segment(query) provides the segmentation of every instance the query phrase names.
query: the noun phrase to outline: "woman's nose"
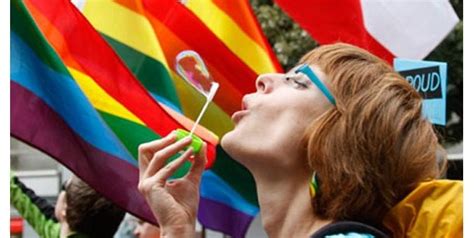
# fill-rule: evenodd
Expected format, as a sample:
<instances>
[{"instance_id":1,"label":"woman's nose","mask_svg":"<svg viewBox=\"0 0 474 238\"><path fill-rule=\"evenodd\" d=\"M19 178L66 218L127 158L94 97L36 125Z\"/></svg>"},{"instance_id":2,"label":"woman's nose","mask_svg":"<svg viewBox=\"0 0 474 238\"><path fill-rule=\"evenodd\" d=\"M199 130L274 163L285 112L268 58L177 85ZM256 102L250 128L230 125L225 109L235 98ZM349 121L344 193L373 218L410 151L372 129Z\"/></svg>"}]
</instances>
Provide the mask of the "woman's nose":
<instances>
[{"instance_id":1,"label":"woman's nose","mask_svg":"<svg viewBox=\"0 0 474 238\"><path fill-rule=\"evenodd\" d=\"M266 93L268 93L272 91L278 84L278 78L282 78L281 77L279 74L275 74L274 73L270 74L265 74L259 75L259 76L256 81L256 86L257 92Z\"/></svg>"}]
</instances>

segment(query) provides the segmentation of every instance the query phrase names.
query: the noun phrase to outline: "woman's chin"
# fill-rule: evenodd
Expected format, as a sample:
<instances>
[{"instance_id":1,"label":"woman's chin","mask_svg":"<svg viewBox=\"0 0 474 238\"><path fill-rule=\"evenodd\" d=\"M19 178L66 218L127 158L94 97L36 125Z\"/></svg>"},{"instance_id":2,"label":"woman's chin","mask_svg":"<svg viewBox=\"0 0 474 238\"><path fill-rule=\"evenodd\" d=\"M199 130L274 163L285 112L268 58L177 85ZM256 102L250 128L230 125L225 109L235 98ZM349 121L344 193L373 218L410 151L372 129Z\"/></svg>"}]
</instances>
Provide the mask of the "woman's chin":
<instances>
[{"instance_id":1,"label":"woman's chin","mask_svg":"<svg viewBox=\"0 0 474 238\"><path fill-rule=\"evenodd\" d=\"M232 135L233 131L230 131L223 135L223 137L221 139L220 144L224 150L225 151L227 152L227 150L232 143Z\"/></svg>"},{"instance_id":2,"label":"woman's chin","mask_svg":"<svg viewBox=\"0 0 474 238\"><path fill-rule=\"evenodd\" d=\"M237 133L233 130L224 135L221 140L220 144L225 152L233 158L236 159L242 152L242 139L238 139L238 133Z\"/></svg>"}]
</instances>

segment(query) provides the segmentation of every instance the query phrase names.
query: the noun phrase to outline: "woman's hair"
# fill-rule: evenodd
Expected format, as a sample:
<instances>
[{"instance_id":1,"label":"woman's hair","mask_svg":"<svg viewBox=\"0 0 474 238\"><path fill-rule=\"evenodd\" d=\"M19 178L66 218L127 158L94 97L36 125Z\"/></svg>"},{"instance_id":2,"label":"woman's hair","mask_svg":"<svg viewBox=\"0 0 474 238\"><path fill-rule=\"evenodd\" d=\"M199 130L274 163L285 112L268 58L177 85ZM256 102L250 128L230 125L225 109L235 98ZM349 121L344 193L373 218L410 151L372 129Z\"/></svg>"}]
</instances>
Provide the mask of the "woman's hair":
<instances>
[{"instance_id":1,"label":"woman's hair","mask_svg":"<svg viewBox=\"0 0 474 238\"><path fill-rule=\"evenodd\" d=\"M318 66L327 76L327 84L336 99L336 106L330 109L314 121L307 130L303 140L310 168L316 172L319 188L312 202L316 214L322 218L340 220L354 220L380 226L385 214L398 202L422 181L436 178L442 169L437 163L437 153L445 151L440 147L432 125L422 114L422 98L411 85L385 62L364 50L347 44L337 43L316 48L304 56L299 62Z\"/></svg>"}]
</instances>

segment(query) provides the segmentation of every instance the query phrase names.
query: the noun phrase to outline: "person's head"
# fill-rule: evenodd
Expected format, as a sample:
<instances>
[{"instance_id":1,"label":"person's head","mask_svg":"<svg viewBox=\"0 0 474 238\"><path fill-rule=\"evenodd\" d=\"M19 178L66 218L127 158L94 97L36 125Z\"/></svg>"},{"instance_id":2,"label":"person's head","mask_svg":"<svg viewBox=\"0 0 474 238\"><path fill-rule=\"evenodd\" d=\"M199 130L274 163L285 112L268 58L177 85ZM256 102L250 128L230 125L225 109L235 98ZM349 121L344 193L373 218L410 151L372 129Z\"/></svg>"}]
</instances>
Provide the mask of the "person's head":
<instances>
[{"instance_id":1,"label":"person's head","mask_svg":"<svg viewBox=\"0 0 474 238\"><path fill-rule=\"evenodd\" d=\"M76 232L86 235L89 237L113 237L125 214L124 211L102 196L77 177L73 177L67 184L65 194L65 201L66 205L65 212L65 218L70 230Z\"/></svg>"},{"instance_id":2,"label":"person's head","mask_svg":"<svg viewBox=\"0 0 474 238\"><path fill-rule=\"evenodd\" d=\"M139 219L133 233L134 233L134 236L138 238L159 238L160 236L160 229L159 227Z\"/></svg>"},{"instance_id":3,"label":"person's head","mask_svg":"<svg viewBox=\"0 0 474 238\"><path fill-rule=\"evenodd\" d=\"M333 106L309 79L297 73L297 77L286 77L295 74L295 68L287 74L264 74L259 76L256 81L256 92L245 95L242 101L242 110L234 114L232 118L235 123L235 128L223 137L221 143L223 147L232 157L246 166L252 173L256 169L262 168L271 171L276 177L282 169L285 173L290 169L300 169L307 166L304 159L298 161L294 158L301 158L305 156L300 142L306 128L313 120ZM324 73L320 71L318 67L312 67L322 81L327 81Z\"/></svg>"},{"instance_id":4,"label":"person's head","mask_svg":"<svg viewBox=\"0 0 474 238\"><path fill-rule=\"evenodd\" d=\"M355 220L377 224L389 209L420 182L438 176L439 168L436 163L436 153L439 147L436 135L431 124L422 116L422 98L405 79L395 72L391 66L366 51L356 47L340 43L320 47L311 51L300 60L300 64L309 64L312 70L335 98L335 105L331 104L320 88L312 84L306 88L287 80L280 74L269 74L261 76L257 79L257 92L244 98L245 112L237 114L236 127L222 138L223 148L232 156L251 170L262 168L267 164L285 170L291 175L291 169L304 165L317 174L319 189L312 201L315 214L322 218L337 220Z\"/></svg>"}]
</instances>

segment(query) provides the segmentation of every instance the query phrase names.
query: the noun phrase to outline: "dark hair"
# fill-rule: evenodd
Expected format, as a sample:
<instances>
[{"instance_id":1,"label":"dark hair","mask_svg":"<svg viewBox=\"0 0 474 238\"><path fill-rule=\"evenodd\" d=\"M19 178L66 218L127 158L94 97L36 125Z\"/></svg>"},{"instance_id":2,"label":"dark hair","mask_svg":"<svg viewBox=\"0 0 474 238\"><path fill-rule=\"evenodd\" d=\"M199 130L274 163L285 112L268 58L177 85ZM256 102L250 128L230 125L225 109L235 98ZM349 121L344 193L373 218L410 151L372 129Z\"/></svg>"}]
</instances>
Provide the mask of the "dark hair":
<instances>
[{"instance_id":1,"label":"dark hair","mask_svg":"<svg viewBox=\"0 0 474 238\"><path fill-rule=\"evenodd\" d=\"M422 98L406 80L393 70L390 65L366 51L347 44L338 43L317 48L303 57L300 62L317 66L327 75L328 86L335 96L337 104L313 122L306 132L304 142L310 168L316 172L319 184L319 190L312 202L316 214L321 217L337 220L355 220L379 226L388 211L422 181L436 178L441 170L436 161L436 151L444 151L439 145L433 126L422 114Z\"/></svg>"},{"instance_id":2,"label":"dark hair","mask_svg":"<svg viewBox=\"0 0 474 238\"><path fill-rule=\"evenodd\" d=\"M91 238L96 238L113 237L125 214L123 210L116 206L110 201L103 197L84 182L76 177L74 177L66 189L66 201L67 205L66 212L66 220L69 226L70 230L87 236Z\"/></svg>"}]
</instances>

